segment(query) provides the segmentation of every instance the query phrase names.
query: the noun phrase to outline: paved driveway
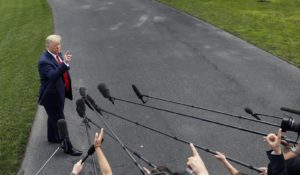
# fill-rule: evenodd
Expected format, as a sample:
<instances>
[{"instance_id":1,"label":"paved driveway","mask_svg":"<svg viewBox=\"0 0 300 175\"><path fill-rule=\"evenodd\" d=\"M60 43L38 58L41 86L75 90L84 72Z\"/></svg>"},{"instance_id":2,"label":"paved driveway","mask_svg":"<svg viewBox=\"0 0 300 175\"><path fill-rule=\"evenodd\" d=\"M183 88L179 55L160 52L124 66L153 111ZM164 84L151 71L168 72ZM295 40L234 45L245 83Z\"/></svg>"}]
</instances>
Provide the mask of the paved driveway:
<instances>
[{"instance_id":1,"label":"paved driveway","mask_svg":"<svg viewBox=\"0 0 300 175\"><path fill-rule=\"evenodd\" d=\"M48 0L54 12L55 32L63 36L63 49L69 49L73 54L73 61L71 67L71 72L75 94L75 99L79 99L78 88L85 85L89 93L101 107L165 132L191 141L197 144L227 153L227 155L256 166L264 165L268 162L264 151L268 149L260 136L212 124L119 102L113 105L103 98L96 89L97 85L101 82L105 82L110 89L113 96L139 102L131 89L131 84L136 84L143 93L151 95L240 115L246 115L243 110L247 105L257 112L280 116L285 114L278 109L282 106L298 108L300 104L299 92L300 78L300 73L299 69L234 36L204 22L153 1L141 0ZM107 121L127 146L142 154L157 165L166 165L175 170L181 170L185 168L186 159L191 153L189 146L165 137L115 118L109 117ZM57 145L49 145L46 140L46 114L41 106L38 111L24 161L22 166L26 174L34 174L55 149ZM151 100L147 104L154 106L194 115L204 118L267 133L276 131L277 128L215 114ZM103 146L105 152L115 174L132 175L140 173L126 154L116 142L107 137ZM76 147L86 151L88 146L85 129L75 110L75 101L67 101L65 110L71 139ZM44 170L43 174L68 174L71 170L73 165L79 158L70 157L59 151ZM209 171L213 174L226 174L222 165L213 158L211 154L200 151ZM86 163L83 174L92 174L91 158ZM99 119L91 112L87 112L89 117L102 125ZM250 174L256 174L246 168L237 166L241 170ZM271 122L280 123L277 119L265 119ZM92 136L98 130L92 127Z\"/></svg>"}]
</instances>

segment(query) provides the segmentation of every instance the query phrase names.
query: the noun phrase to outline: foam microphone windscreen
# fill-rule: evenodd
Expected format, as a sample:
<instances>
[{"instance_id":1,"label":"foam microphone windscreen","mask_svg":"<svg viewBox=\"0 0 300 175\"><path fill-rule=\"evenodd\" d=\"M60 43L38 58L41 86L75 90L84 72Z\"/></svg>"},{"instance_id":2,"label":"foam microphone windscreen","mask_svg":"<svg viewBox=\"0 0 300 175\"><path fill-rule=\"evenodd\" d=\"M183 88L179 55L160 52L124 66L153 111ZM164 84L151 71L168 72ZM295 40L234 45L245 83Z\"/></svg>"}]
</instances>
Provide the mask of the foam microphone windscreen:
<instances>
[{"instance_id":1,"label":"foam microphone windscreen","mask_svg":"<svg viewBox=\"0 0 300 175\"><path fill-rule=\"evenodd\" d=\"M93 105L93 107L97 112L101 114L101 108L95 103L96 102L92 99L93 98L88 95L86 97L86 98L91 105L92 107Z\"/></svg>"},{"instance_id":2,"label":"foam microphone windscreen","mask_svg":"<svg viewBox=\"0 0 300 175\"><path fill-rule=\"evenodd\" d=\"M140 100L141 98L142 100L143 96L134 84L132 84L132 87L135 93Z\"/></svg>"},{"instance_id":3,"label":"foam microphone windscreen","mask_svg":"<svg viewBox=\"0 0 300 175\"><path fill-rule=\"evenodd\" d=\"M95 151L95 149L94 145L91 145L87 153L88 155L92 155Z\"/></svg>"},{"instance_id":4,"label":"foam microphone windscreen","mask_svg":"<svg viewBox=\"0 0 300 175\"><path fill-rule=\"evenodd\" d=\"M245 108L245 112L251 115L253 115L253 111L249 108Z\"/></svg>"},{"instance_id":5,"label":"foam microphone windscreen","mask_svg":"<svg viewBox=\"0 0 300 175\"><path fill-rule=\"evenodd\" d=\"M85 97L87 95L86 90L86 88L84 87L80 87L79 90L79 94L83 97Z\"/></svg>"},{"instance_id":6,"label":"foam microphone windscreen","mask_svg":"<svg viewBox=\"0 0 300 175\"><path fill-rule=\"evenodd\" d=\"M250 108L245 108L245 112L249 114L258 120L261 120L261 118L257 116L259 115L254 113L253 112Z\"/></svg>"},{"instance_id":7,"label":"foam microphone windscreen","mask_svg":"<svg viewBox=\"0 0 300 175\"><path fill-rule=\"evenodd\" d=\"M94 145L91 145L89 149L88 150L87 154L86 155L82 160L82 163L91 155L95 152L95 148Z\"/></svg>"},{"instance_id":8,"label":"foam microphone windscreen","mask_svg":"<svg viewBox=\"0 0 300 175\"><path fill-rule=\"evenodd\" d=\"M109 89L107 89L106 85L104 83L100 83L97 87L100 92L104 98L111 98L110 94Z\"/></svg>"},{"instance_id":9,"label":"foam microphone windscreen","mask_svg":"<svg viewBox=\"0 0 300 175\"><path fill-rule=\"evenodd\" d=\"M85 106L84 100L81 98L82 99L78 99L76 102L76 110L78 114L81 118L84 118L85 116L86 107Z\"/></svg>"},{"instance_id":10,"label":"foam microphone windscreen","mask_svg":"<svg viewBox=\"0 0 300 175\"><path fill-rule=\"evenodd\" d=\"M59 119L57 123L58 127L58 133L61 140L63 140L69 137L68 133L67 124L65 120L66 119Z\"/></svg>"}]
</instances>

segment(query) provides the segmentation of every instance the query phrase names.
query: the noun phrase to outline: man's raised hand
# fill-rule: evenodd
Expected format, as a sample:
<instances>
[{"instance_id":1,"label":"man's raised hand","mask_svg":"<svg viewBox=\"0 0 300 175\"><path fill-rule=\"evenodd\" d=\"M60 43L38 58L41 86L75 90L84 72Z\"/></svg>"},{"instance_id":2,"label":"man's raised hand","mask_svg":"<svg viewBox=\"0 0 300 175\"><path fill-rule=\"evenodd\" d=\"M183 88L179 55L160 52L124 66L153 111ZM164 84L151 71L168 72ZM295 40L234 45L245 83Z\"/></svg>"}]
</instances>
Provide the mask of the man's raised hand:
<instances>
[{"instance_id":1,"label":"man's raised hand","mask_svg":"<svg viewBox=\"0 0 300 175\"><path fill-rule=\"evenodd\" d=\"M63 61L68 65L70 64L72 59L72 55L69 50L67 50L64 55L63 57Z\"/></svg>"}]
</instances>

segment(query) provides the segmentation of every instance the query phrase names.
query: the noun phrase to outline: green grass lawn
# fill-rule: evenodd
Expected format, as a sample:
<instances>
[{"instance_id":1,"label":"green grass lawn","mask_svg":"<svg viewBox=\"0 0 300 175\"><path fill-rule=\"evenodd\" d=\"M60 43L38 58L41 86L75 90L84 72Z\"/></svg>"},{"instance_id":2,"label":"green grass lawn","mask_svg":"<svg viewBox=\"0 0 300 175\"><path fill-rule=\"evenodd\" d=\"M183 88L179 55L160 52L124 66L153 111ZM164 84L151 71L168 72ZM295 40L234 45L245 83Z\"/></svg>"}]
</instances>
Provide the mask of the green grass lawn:
<instances>
[{"instance_id":1,"label":"green grass lawn","mask_svg":"<svg viewBox=\"0 0 300 175\"><path fill-rule=\"evenodd\" d=\"M0 94L0 175L16 174L22 160L37 106L37 100L39 81L37 66L38 60L44 49L44 38L53 31L53 21L51 11L46 0L0 0Z\"/></svg>"},{"instance_id":2,"label":"green grass lawn","mask_svg":"<svg viewBox=\"0 0 300 175\"><path fill-rule=\"evenodd\" d=\"M266 2L261 2L257 0L159 0L159 1L184 11L207 22L225 30L271 53L300 67L300 0L270 0Z\"/></svg>"}]
</instances>

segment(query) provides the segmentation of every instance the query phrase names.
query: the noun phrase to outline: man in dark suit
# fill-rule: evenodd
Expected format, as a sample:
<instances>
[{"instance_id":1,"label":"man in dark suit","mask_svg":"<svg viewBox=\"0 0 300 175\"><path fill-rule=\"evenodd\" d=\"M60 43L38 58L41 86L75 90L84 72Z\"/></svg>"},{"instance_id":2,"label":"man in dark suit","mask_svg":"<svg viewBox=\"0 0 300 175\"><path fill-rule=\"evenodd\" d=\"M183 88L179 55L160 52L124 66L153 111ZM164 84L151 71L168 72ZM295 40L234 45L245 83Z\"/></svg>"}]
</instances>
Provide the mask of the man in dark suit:
<instances>
[{"instance_id":1,"label":"man in dark suit","mask_svg":"<svg viewBox=\"0 0 300 175\"><path fill-rule=\"evenodd\" d=\"M48 142L55 143L63 143L60 139L58 134L57 121L65 118L64 113L64 109L65 97L71 100L73 99L72 92L71 83L71 79L68 70L72 59L72 55L67 51L62 57L61 50L61 37L58 35L51 35L46 38L46 50L41 57L38 64L38 68L41 82L39 98L39 104L44 106L48 116L47 125L47 132ZM66 143L64 140L63 150L64 148L65 153L75 156L81 155L81 152L73 148L73 147L68 137Z\"/></svg>"}]
</instances>

